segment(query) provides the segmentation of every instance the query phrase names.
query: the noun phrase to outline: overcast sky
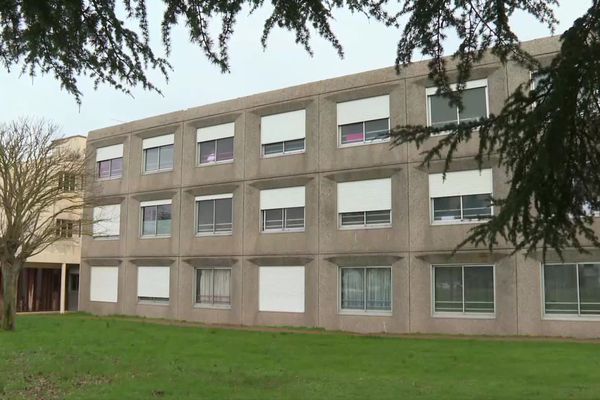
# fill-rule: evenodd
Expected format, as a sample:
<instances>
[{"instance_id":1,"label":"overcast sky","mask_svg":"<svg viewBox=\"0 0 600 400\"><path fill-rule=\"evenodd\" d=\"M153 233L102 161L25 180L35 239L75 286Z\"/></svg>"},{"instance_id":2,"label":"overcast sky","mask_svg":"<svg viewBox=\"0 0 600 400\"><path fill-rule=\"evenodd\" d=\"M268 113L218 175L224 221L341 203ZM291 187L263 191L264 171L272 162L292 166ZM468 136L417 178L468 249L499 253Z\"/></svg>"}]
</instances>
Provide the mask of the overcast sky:
<instances>
[{"instance_id":1,"label":"overcast sky","mask_svg":"<svg viewBox=\"0 0 600 400\"><path fill-rule=\"evenodd\" d=\"M104 86L95 91L90 81L82 80L83 103L80 108L72 96L61 90L59 83L51 76L23 77L16 71L9 73L0 68L0 121L6 121L25 115L38 116L50 119L62 127L61 136L80 134L86 135L88 131L150 116L294 85L393 65L399 31L368 20L364 16L337 12L334 30L345 49L345 59L340 59L331 45L315 36L313 40L314 57L310 57L301 47L295 44L293 35L286 31L274 30L264 52L260 44L261 29L266 13L262 11L251 16L241 15L230 45L231 74L222 74L218 68L208 62L199 50L189 43L184 28L177 28L173 33L173 49L169 60L173 67L167 84L158 73L151 73L164 95L133 89L134 98ZM557 33L562 32L591 5L591 0L562 0L563 6L557 9L560 25ZM522 41L550 35L547 28L528 17L516 15L511 22ZM159 40L160 3L152 1L150 16L155 38ZM415 60L420 60L418 53Z\"/></svg>"}]
</instances>

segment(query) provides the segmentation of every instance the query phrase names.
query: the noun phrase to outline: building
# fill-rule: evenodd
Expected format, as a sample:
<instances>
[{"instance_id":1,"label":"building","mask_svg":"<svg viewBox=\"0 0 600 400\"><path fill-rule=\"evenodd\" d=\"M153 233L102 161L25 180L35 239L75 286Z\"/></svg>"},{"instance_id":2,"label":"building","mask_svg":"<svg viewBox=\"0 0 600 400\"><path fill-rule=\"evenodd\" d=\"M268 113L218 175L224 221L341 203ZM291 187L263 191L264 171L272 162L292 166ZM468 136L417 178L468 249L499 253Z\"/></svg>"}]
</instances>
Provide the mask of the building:
<instances>
[{"instance_id":1,"label":"building","mask_svg":"<svg viewBox=\"0 0 600 400\"><path fill-rule=\"evenodd\" d=\"M57 234L60 239L38 254L28 259L26 265L19 278L17 297L17 312L52 312L77 311L79 299L79 269L81 254L81 225L79 220L65 219L56 219ZM70 148L85 153L86 137L77 135L57 140L56 145ZM81 187L79 178L65 171L65 177L58 182L67 191L77 190ZM2 288L0 283L0 306L2 303Z\"/></svg>"},{"instance_id":2,"label":"building","mask_svg":"<svg viewBox=\"0 0 600 400\"><path fill-rule=\"evenodd\" d=\"M574 336L587 337L600 336L600 263L600 251L592 249L588 256L567 251L569 264L541 264L541 257L513 254L509 245L499 245L493 253L469 245L452 257L452 251L474 224L494 212L488 201L490 195L501 196L507 191L505 172L490 163L480 173L473 159L478 143L474 140L461 148L445 182L441 176L443 162L433 162L429 168L421 167L422 153L410 144L391 148L385 133L390 126L458 121L499 112L509 92L530 78L531 72L511 63L504 66L489 54L474 70L465 95L465 110L460 112L436 96L427 75L427 62L415 63L397 75L393 67L311 83L153 117L91 132L87 142L103 203L87 213L104 221L94 226L94 237L84 237L81 278L81 309L98 314L121 314L238 325L289 325L364 332ZM524 42L524 47L547 64L559 48L556 37Z\"/></svg>"}]
</instances>

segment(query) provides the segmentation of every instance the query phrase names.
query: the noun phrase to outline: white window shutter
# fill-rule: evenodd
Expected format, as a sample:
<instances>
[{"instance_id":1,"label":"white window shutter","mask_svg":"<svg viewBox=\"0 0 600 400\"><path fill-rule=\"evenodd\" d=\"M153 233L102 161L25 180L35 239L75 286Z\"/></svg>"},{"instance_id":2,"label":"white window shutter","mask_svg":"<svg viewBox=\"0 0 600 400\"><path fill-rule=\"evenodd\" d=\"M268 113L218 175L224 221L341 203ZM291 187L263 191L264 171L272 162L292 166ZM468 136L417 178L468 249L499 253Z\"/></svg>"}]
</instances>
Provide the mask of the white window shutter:
<instances>
[{"instance_id":1,"label":"white window shutter","mask_svg":"<svg viewBox=\"0 0 600 400\"><path fill-rule=\"evenodd\" d=\"M294 140L305 138L306 134L306 113L304 109L295 111L265 116L261 117L261 144L266 144Z\"/></svg>"},{"instance_id":2,"label":"white window shutter","mask_svg":"<svg viewBox=\"0 0 600 400\"><path fill-rule=\"evenodd\" d=\"M151 266L149 267L140 266L138 269L138 297L169 298L170 294L170 267Z\"/></svg>"},{"instance_id":3,"label":"white window shutter","mask_svg":"<svg viewBox=\"0 0 600 400\"><path fill-rule=\"evenodd\" d=\"M337 104L337 122L338 126L354 123L374 120L386 118L390 117L389 95L385 95L338 103Z\"/></svg>"},{"instance_id":4,"label":"white window shutter","mask_svg":"<svg viewBox=\"0 0 600 400\"><path fill-rule=\"evenodd\" d=\"M429 175L429 194L430 198L448 197L452 196L482 194L493 194L493 186L492 169L485 169L483 170L472 170L452 172L447 172L445 181L442 173Z\"/></svg>"},{"instance_id":5,"label":"white window shutter","mask_svg":"<svg viewBox=\"0 0 600 400\"><path fill-rule=\"evenodd\" d=\"M303 313L305 310L305 270L304 266L274 266L262 267L259 267L259 311L284 312Z\"/></svg>"},{"instance_id":6,"label":"white window shutter","mask_svg":"<svg viewBox=\"0 0 600 400\"><path fill-rule=\"evenodd\" d=\"M96 162L98 162L118 158L123 158L123 144L118 144L110 146L101 147L96 150Z\"/></svg>"},{"instance_id":7,"label":"white window shutter","mask_svg":"<svg viewBox=\"0 0 600 400\"><path fill-rule=\"evenodd\" d=\"M118 267L106 267L90 267L90 301L117 303L118 299Z\"/></svg>"},{"instance_id":8,"label":"white window shutter","mask_svg":"<svg viewBox=\"0 0 600 400\"><path fill-rule=\"evenodd\" d=\"M276 189L261 190L260 195L260 210L285 208L300 207L305 207L305 186L299 186L297 187L292 187Z\"/></svg>"},{"instance_id":9,"label":"white window shutter","mask_svg":"<svg viewBox=\"0 0 600 400\"><path fill-rule=\"evenodd\" d=\"M347 182L342 182L337 184L337 195L338 213L371 211L384 210L391 210L391 178L385 178L383 179L378 179Z\"/></svg>"},{"instance_id":10,"label":"white window shutter","mask_svg":"<svg viewBox=\"0 0 600 400\"><path fill-rule=\"evenodd\" d=\"M208 141L230 137L234 136L235 127L235 123L231 122L233 123L229 123L206 127L201 128L197 129L197 143Z\"/></svg>"},{"instance_id":11,"label":"white window shutter","mask_svg":"<svg viewBox=\"0 0 600 400\"><path fill-rule=\"evenodd\" d=\"M164 135L152 137L151 138L143 139L142 145L143 149L153 148L163 146L170 145L174 144L174 134L167 134L169 135Z\"/></svg>"},{"instance_id":12,"label":"white window shutter","mask_svg":"<svg viewBox=\"0 0 600 400\"><path fill-rule=\"evenodd\" d=\"M107 205L94 207L93 212L93 224L92 233L94 237L109 236L120 236L120 204L116 204L114 205Z\"/></svg>"}]
</instances>

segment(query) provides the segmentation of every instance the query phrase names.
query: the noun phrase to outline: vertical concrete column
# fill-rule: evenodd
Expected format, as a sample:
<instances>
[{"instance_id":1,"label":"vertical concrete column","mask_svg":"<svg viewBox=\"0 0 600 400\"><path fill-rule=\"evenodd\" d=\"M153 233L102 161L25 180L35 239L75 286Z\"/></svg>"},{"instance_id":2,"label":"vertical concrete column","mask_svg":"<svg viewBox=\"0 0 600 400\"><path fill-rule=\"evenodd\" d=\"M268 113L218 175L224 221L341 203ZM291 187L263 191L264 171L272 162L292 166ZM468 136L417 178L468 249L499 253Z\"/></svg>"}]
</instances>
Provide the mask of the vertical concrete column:
<instances>
[{"instance_id":1,"label":"vertical concrete column","mask_svg":"<svg viewBox=\"0 0 600 400\"><path fill-rule=\"evenodd\" d=\"M60 312L62 315L65 311L66 295L66 280L67 276L66 271L67 273L66 262L61 265L60 296Z\"/></svg>"}]
</instances>

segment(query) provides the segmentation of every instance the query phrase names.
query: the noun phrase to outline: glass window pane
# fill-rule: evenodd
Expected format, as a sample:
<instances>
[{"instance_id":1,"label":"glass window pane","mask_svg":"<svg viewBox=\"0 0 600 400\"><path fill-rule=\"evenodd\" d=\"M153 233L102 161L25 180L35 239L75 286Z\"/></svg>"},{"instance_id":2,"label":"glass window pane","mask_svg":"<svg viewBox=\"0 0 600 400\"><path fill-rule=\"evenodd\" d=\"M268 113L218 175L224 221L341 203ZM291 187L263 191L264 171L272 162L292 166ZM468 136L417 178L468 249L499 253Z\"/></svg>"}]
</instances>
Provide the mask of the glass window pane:
<instances>
[{"instance_id":1,"label":"glass window pane","mask_svg":"<svg viewBox=\"0 0 600 400\"><path fill-rule=\"evenodd\" d=\"M440 95L432 95L428 96L430 107L430 118L432 127L442 127L449 124L453 124L457 123L457 108L454 106L450 106L449 99L444 97Z\"/></svg>"},{"instance_id":2,"label":"glass window pane","mask_svg":"<svg viewBox=\"0 0 600 400\"><path fill-rule=\"evenodd\" d=\"M160 162L159 169L163 170L164 169L172 169L173 167L173 145L169 145L165 146L160 147Z\"/></svg>"},{"instance_id":3,"label":"glass window pane","mask_svg":"<svg viewBox=\"0 0 600 400\"><path fill-rule=\"evenodd\" d=\"M493 267L489 266L464 267L464 292L465 312L486 313L494 313L494 284Z\"/></svg>"},{"instance_id":4,"label":"glass window pane","mask_svg":"<svg viewBox=\"0 0 600 400\"><path fill-rule=\"evenodd\" d=\"M359 143L364 141L363 123L356 123L352 124L343 125L340 127L341 137L341 144Z\"/></svg>"},{"instance_id":5,"label":"glass window pane","mask_svg":"<svg viewBox=\"0 0 600 400\"><path fill-rule=\"evenodd\" d=\"M159 156L159 148L152 148L144 150L145 156L145 166L144 170L147 171L154 171L158 170L159 160L158 162Z\"/></svg>"},{"instance_id":6,"label":"glass window pane","mask_svg":"<svg viewBox=\"0 0 600 400\"><path fill-rule=\"evenodd\" d=\"M304 227L304 207L296 207L292 208L286 208L286 219L285 224L286 228L290 228L297 229Z\"/></svg>"},{"instance_id":7,"label":"glass window pane","mask_svg":"<svg viewBox=\"0 0 600 400\"><path fill-rule=\"evenodd\" d=\"M216 160L221 161L232 160L234 155L234 137L227 137L229 138L224 138L217 140L217 149Z\"/></svg>"},{"instance_id":8,"label":"glass window pane","mask_svg":"<svg viewBox=\"0 0 600 400\"><path fill-rule=\"evenodd\" d=\"M206 142L202 142L198 144L199 148L199 163L204 164L214 162L216 161L216 151L215 153L216 141L207 141Z\"/></svg>"},{"instance_id":9,"label":"glass window pane","mask_svg":"<svg viewBox=\"0 0 600 400\"><path fill-rule=\"evenodd\" d=\"M476 220L489 218L492 214L491 203L491 198L489 194L479 194L477 195L467 195L462 197L463 203L463 217L465 220L472 219Z\"/></svg>"},{"instance_id":10,"label":"glass window pane","mask_svg":"<svg viewBox=\"0 0 600 400\"><path fill-rule=\"evenodd\" d=\"M460 203L460 196L455 196L453 197L442 197L433 199L433 215L434 221L460 220L461 216Z\"/></svg>"},{"instance_id":11,"label":"glass window pane","mask_svg":"<svg viewBox=\"0 0 600 400\"><path fill-rule=\"evenodd\" d=\"M107 161L102 161L98 162L98 177L101 178L106 178L110 177L110 160L105 160Z\"/></svg>"},{"instance_id":12,"label":"glass window pane","mask_svg":"<svg viewBox=\"0 0 600 400\"><path fill-rule=\"evenodd\" d=\"M232 201L231 197L226 199L219 199L215 200L215 232L232 232Z\"/></svg>"},{"instance_id":13,"label":"glass window pane","mask_svg":"<svg viewBox=\"0 0 600 400\"><path fill-rule=\"evenodd\" d=\"M462 267L457 266L455 267L434 267L434 284L435 288L434 293L434 310L437 312L463 312L462 295Z\"/></svg>"},{"instance_id":14,"label":"glass window pane","mask_svg":"<svg viewBox=\"0 0 600 400\"><path fill-rule=\"evenodd\" d=\"M110 173L111 177L120 177L122 176L123 166L123 158L116 158L111 160L111 171Z\"/></svg>"},{"instance_id":15,"label":"glass window pane","mask_svg":"<svg viewBox=\"0 0 600 400\"><path fill-rule=\"evenodd\" d=\"M283 209L272 209L270 210L264 210L263 213L264 219L264 223L263 230L273 230L271 229L279 230L283 230Z\"/></svg>"},{"instance_id":16,"label":"glass window pane","mask_svg":"<svg viewBox=\"0 0 600 400\"><path fill-rule=\"evenodd\" d=\"M214 222L213 218L214 214L214 200L206 200L197 202L198 206L198 223L197 232L214 232Z\"/></svg>"},{"instance_id":17,"label":"glass window pane","mask_svg":"<svg viewBox=\"0 0 600 400\"><path fill-rule=\"evenodd\" d=\"M285 152L301 151L304 150L305 146L305 139L296 139L298 140L293 140L284 142L284 148Z\"/></svg>"},{"instance_id":18,"label":"glass window pane","mask_svg":"<svg viewBox=\"0 0 600 400\"><path fill-rule=\"evenodd\" d=\"M358 310L364 310L365 306L364 301L364 268L341 268L341 309Z\"/></svg>"},{"instance_id":19,"label":"glass window pane","mask_svg":"<svg viewBox=\"0 0 600 400\"><path fill-rule=\"evenodd\" d=\"M589 315L594 314L600 314L600 264L581 264L577 267L579 268L579 280L580 306L581 314L585 314Z\"/></svg>"},{"instance_id":20,"label":"glass window pane","mask_svg":"<svg viewBox=\"0 0 600 400\"><path fill-rule=\"evenodd\" d=\"M227 269L215 269L213 272L213 303L216 304L226 305L230 304L230 282L231 270Z\"/></svg>"},{"instance_id":21,"label":"glass window pane","mask_svg":"<svg viewBox=\"0 0 600 400\"><path fill-rule=\"evenodd\" d=\"M544 265L544 274L545 312L548 314L578 314L578 307L576 267L574 264L567 264L565 265Z\"/></svg>"},{"instance_id":22,"label":"glass window pane","mask_svg":"<svg viewBox=\"0 0 600 400\"><path fill-rule=\"evenodd\" d=\"M486 88L484 87L464 90L462 99L463 105L463 110L459 114L460 122L473 121L487 116Z\"/></svg>"},{"instance_id":23,"label":"glass window pane","mask_svg":"<svg viewBox=\"0 0 600 400\"><path fill-rule=\"evenodd\" d=\"M374 120L365 122L365 141L376 140L381 140L389 138L389 118Z\"/></svg>"},{"instance_id":24,"label":"glass window pane","mask_svg":"<svg viewBox=\"0 0 600 400\"><path fill-rule=\"evenodd\" d=\"M340 214L341 218L340 222L342 226L364 225L365 223L365 212L348 212L346 213L342 213Z\"/></svg>"},{"instance_id":25,"label":"glass window pane","mask_svg":"<svg viewBox=\"0 0 600 400\"><path fill-rule=\"evenodd\" d=\"M155 235L156 233L157 210L157 206L150 206L148 207L143 207L142 211L143 217L143 235Z\"/></svg>"},{"instance_id":26,"label":"glass window pane","mask_svg":"<svg viewBox=\"0 0 600 400\"><path fill-rule=\"evenodd\" d=\"M367 275L366 284L366 310L372 310L387 311L391 310L391 268L369 268L365 270Z\"/></svg>"},{"instance_id":27,"label":"glass window pane","mask_svg":"<svg viewBox=\"0 0 600 400\"><path fill-rule=\"evenodd\" d=\"M212 304L212 291L213 271L209 269L196 269L196 303Z\"/></svg>"},{"instance_id":28,"label":"glass window pane","mask_svg":"<svg viewBox=\"0 0 600 400\"><path fill-rule=\"evenodd\" d=\"M166 205L161 205L157 206L157 235L169 235L171 232L171 220L172 222L171 213L171 205L170 204Z\"/></svg>"},{"instance_id":29,"label":"glass window pane","mask_svg":"<svg viewBox=\"0 0 600 400\"><path fill-rule=\"evenodd\" d=\"M378 210L376 211L370 211L366 212L366 225L379 224L391 224L390 215L390 210Z\"/></svg>"},{"instance_id":30,"label":"glass window pane","mask_svg":"<svg viewBox=\"0 0 600 400\"><path fill-rule=\"evenodd\" d=\"M267 144L263 145L263 154L266 155L278 154L283 153L284 149L284 145L283 142L277 142L279 143L275 143Z\"/></svg>"}]
</instances>

